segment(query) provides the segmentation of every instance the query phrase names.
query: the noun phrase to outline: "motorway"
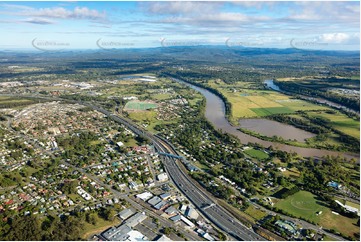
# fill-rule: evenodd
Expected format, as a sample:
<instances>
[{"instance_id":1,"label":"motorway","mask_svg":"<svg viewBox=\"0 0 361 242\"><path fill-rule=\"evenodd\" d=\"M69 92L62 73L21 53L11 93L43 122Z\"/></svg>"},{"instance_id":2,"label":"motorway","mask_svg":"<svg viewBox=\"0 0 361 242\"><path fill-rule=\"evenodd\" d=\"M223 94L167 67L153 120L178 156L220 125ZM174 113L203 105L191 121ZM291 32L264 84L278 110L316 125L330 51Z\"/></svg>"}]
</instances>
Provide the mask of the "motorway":
<instances>
[{"instance_id":1,"label":"motorway","mask_svg":"<svg viewBox=\"0 0 361 242\"><path fill-rule=\"evenodd\" d=\"M151 210L141 205L136 201L129 196L128 197L129 192L126 193L122 192L122 193L114 189L109 185L103 182L96 176L88 172L84 169L73 165L61 159L60 163L65 165L85 175L94 181L98 184L108 189L118 198L123 199L126 201L139 211L143 211L146 209L147 214L156 218L166 227L173 227L180 231L184 229L178 225L176 225L171 221L163 217ZM19 136L25 139L27 142L51 157L55 159L56 158L54 154L35 143L32 139L19 132L17 132ZM189 239L187 240L195 241L199 240L198 235L193 231L189 231L185 236ZM10 129L10 119L8 122L8 126Z\"/></svg>"},{"instance_id":2,"label":"motorway","mask_svg":"<svg viewBox=\"0 0 361 242\"><path fill-rule=\"evenodd\" d=\"M223 208L213 201L217 200L209 195L208 195L201 189L192 183L191 179L187 174L183 172L177 163L177 159L169 157L164 157L164 165L167 172L180 191L189 198L189 199L208 219L230 236L238 240L253 241L266 240L259 235L255 233L252 229L245 226ZM74 102L90 107L106 115L115 121L124 125L135 133L145 137L152 141L153 144L157 151L171 154L178 155L172 145L168 141L159 138L137 126L133 122L122 117L117 116L106 110L93 104L73 101ZM59 98L44 98L52 100L65 101ZM134 204L130 198L125 198L135 206L139 204ZM86 173L85 171L80 168L76 168L81 170L81 172ZM112 191L119 195L116 191ZM106 184L99 183L105 186Z\"/></svg>"},{"instance_id":3,"label":"motorway","mask_svg":"<svg viewBox=\"0 0 361 242\"><path fill-rule=\"evenodd\" d=\"M237 239L240 240L252 241L257 240L262 240L264 239L257 234L250 228L248 228L240 222L223 208L215 203L215 198L212 198L208 195L201 189L194 185L188 175L184 173L175 159L169 157L165 157L164 161L164 165L168 173L181 192L186 195L189 199L207 218L224 231L228 234ZM170 154L178 154L162 140L157 139L159 143L163 144L162 151L163 153L165 148Z\"/></svg>"},{"instance_id":4,"label":"motorway","mask_svg":"<svg viewBox=\"0 0 361 242\"><path fill-rule=\"evenodd\" d=\"M189 176L183 172L177 163L177 159L169 157L164 157L164 165L167 172L178 188L208 219L229 235L238 240L253 241L266 240L259 235L255 233L252 229L247 227L240 222L232 215L225 210L225 209L214 202L216 199L207 195L204 191L193 184ZM171 144L165 140L155 136L140 128L129 120L117 116L102 108L84 103L81 103L95 109L111 118L115 121L119 122L125 125L134 132L139 135L143 135L152 141L154 146L158 152L162 152L171 154L178 155Z\"/></svg>"}]
</instances>

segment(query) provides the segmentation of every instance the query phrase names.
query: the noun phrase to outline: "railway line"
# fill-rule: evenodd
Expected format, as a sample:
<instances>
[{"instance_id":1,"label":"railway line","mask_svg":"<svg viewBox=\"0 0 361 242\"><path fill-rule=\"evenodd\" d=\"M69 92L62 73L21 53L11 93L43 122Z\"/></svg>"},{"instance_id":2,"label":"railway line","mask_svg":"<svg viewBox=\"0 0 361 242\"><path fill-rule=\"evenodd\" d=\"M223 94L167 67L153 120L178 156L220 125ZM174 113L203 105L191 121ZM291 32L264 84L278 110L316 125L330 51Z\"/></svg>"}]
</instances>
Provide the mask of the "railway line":
<instances>
[{"instance_id":1,"label":"railway line","mask_svg":"<svg viewBox=\"0 0 361 242\"><path fill-rule=\"evenodd\" d=\"M215 199L206 193L200 188L195 185L192 180L180 167L181 164L178 164L176 158L165 156L163 159L165 168L169 176L179 189L210 221L233 238L237 240L253 241L264 240L261 236L255 233L252 229L247 227L237 220L234 216L229 213L222 207L215 203ZM47 97L46 99L56 101L66 101L87 106L102 113L116 122L124 125L129 129L136 134L149 139L153 144L157 151L170 154L179 155L171 143L163 138L152 134L139 127L131 121L123 117L117 116L106 110L91 103L87 103L83 102L66 100L58 98L51 98ZM38 96L35 98L43 98Z\"/></svg>"},{"instance_id":2,"label":"railway line","mask_svg":"<svg viewBox=\"0 0 361 242\"><path fill-rule=\"evenodd\" d=\"M228 234L238 240L245 240L249 241L260 240L265 240L257 234L251 229L242 224L222 207L217 204L214 199L207 194L200 188L193 184L191 179L179 166L183 164L178 164L178 161L173 158L165 157L164 164L167 171L171 178L178 188L208 219ZM163 139L159 137L155 137L156 141L161 145L161 151L176 155L178 154L174 147Z\"/></svg>"}]
</instances>

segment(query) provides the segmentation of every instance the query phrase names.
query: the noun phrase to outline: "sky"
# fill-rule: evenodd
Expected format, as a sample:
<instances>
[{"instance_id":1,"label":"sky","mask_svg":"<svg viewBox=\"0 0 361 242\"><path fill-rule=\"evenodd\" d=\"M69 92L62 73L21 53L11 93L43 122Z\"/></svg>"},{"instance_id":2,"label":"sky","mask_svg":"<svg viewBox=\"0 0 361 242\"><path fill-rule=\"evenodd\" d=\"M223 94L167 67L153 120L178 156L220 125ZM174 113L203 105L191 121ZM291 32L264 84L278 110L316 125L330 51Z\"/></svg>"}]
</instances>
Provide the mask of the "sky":
<instances>
[{"instance_id":1,"label":"sky","mask_svg":"<svg viewBox=\"0 0 361 242\"><path fill-rule=\"evenodd\" d=\"M175 1L147 2L98 2L76 1L30 2L2 1L0 5L0 26L1 32L0 49L32 49L38 51L76 49L99 49L159 47L209 45L221 45L231 48L239 46L266 48L285 48L331 50L360 50L360 5L359 1L339 2L332 1L274 2L267 1L237 2L179 2Z\"/></svg>"}]
</instances>

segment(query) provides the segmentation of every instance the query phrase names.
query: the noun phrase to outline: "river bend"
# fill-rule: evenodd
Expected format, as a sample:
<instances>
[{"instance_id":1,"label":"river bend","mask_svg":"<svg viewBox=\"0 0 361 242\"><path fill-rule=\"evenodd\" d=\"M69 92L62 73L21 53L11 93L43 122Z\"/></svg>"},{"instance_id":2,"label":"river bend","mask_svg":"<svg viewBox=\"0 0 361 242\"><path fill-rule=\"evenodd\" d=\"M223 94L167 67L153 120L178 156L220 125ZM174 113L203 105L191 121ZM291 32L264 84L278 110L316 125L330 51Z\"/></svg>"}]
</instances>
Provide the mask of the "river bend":
<instances>
[{"instance_id":1,"label":"river bend","mask_svg":"<svg viewBox=\"0 0 361 242\"><path fill-rule=\"evenodd\" d=\"M269 141L265 141L255 137L245 134L238 130L239 127L233 126L229 123L225 115L225 105L222 99L213 93L205 89L180 80L172 78L173 80L184 84L201 93L206 99L206 107L205 116L210 123L217 129L221 130L223 132L231 134L239 138L242 144L246 144L249 142L258 143L266 147L272 146L276 149L288 152L295 152L304 157L320 157L328 155L333 156L342 156L349 159L354 158L359 161L359 155L355 153L346 153L340 152L321 149L311 148L298 147Z\"/></svg>"}]
</instances>

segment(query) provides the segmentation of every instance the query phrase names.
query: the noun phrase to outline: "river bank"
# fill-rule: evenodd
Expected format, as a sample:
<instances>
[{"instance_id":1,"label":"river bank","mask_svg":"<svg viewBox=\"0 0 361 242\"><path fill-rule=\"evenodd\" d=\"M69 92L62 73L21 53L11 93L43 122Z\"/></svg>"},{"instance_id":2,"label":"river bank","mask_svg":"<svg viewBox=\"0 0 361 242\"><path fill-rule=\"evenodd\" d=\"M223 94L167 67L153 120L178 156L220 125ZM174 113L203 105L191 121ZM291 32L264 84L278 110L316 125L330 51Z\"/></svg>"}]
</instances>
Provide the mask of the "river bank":
<instances>
[{"instance_id":1,"label":"river bank","mask_svg":"<svg viewBox=\"0 0 361 242\"><path fill-rule=\"evenodd\" d=\"M184 84L201 93L205 97L206 101L206 107L205 116L210 123L217 129L235 136L239 138L242 144L254 143L258 143L266 147L272 146L276 149L288 152L295 152L300 155L304 157L311 157L320 158L327 155L334 156L341 156L348 159L352 159L353 158L359 161L359 154L353 153L347 153L313 148L297 147L289 145L268 141L262 140L258 138L246 134L238 130L239 127L233 126L229 123L226 117L226 110L225 105L221 98L215 94L206 89L178 79L173 78L173 80Z\"/></svg>"}]
</instances>

